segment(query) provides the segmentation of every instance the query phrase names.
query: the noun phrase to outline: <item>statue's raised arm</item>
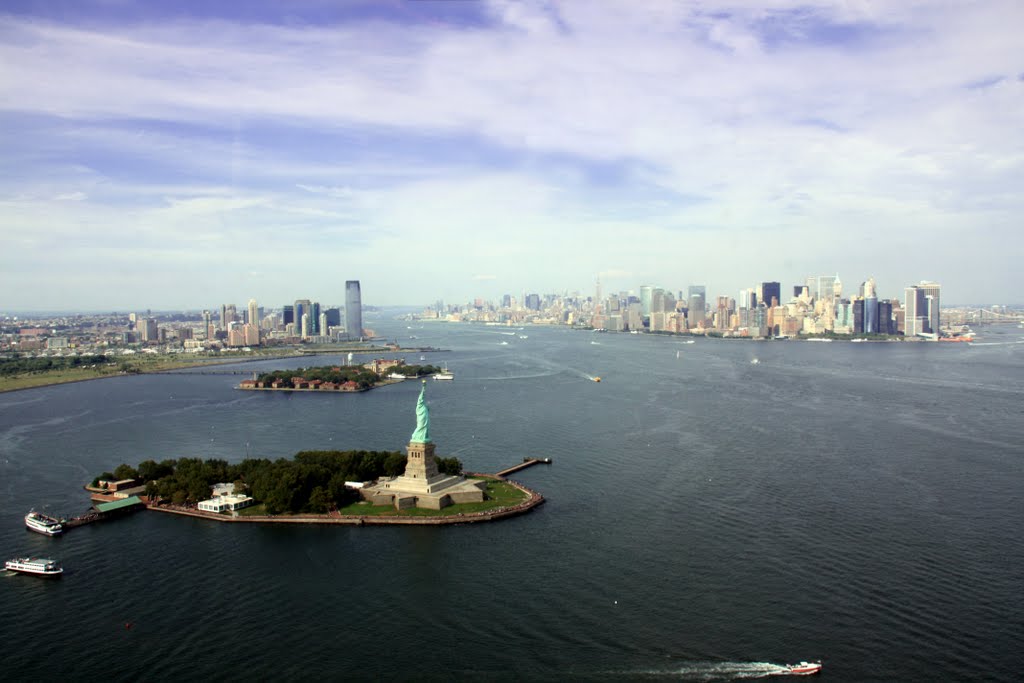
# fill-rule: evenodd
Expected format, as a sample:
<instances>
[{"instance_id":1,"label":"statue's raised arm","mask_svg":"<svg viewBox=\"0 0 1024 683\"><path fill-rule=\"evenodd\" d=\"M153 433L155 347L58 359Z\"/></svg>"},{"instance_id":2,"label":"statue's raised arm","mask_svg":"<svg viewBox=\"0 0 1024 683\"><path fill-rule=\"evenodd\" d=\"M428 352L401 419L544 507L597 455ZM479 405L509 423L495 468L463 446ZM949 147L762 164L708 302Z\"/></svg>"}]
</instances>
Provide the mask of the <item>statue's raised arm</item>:
<instances>
[{"instance_id":1,"label":"statue's raised arm","mask_svg":"<svg viewBox=\"0 0 1024 683\"><path fill-rule=\"evenodd\" d=\"M426 381L423 382L416 408L417 426L410 440L411 442L422 443L430 443L429 430L429 424L430 420L428 407L425 398L425 391Z\"/></svg>"}]
</instances>

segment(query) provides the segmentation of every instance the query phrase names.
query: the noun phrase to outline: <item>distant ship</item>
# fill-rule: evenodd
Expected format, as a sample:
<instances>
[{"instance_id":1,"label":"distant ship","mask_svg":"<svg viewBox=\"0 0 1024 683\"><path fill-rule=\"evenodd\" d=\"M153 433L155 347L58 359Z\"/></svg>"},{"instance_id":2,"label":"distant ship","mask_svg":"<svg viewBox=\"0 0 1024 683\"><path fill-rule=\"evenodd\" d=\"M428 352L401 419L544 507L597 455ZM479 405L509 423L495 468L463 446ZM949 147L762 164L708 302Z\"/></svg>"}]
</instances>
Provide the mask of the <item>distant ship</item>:
<instances>
[{"instance_id":1,"label":"distant ship","mask_svg":"<svg viewBox=\"0 0 1024 683\"><path fill-rule=\"evenodd\" d=\"M749 362L752 364L759 364L760 362L758 358L754 358Z\"/></svg>"},{"instance_id":2,"label":"distant ship","mask_svg":"<svg viewBox=\"0 0 1024 683\"><path fill-rule=\"evenodd\" d=\"M508 341L501 341L499 345L505 346L509 345Z\"/></svg>"},{"instance_id":3,"label":"distant ship","mask_svg":"<svg viewBox=\"0 0 1024 683\"><path fill-rule=\"evenodd\" d=\"M59 520L41 513L30 511L25 517L25 524L28 529L45 535L52 536L58 535L62 533L64 529L62 524Z\"/></svg>"},{"instance_id":4,"label":"distant ship","mask_svg":"<svg viewBox=\"0 0 1024 683\"><path fill-rule=\"evenodd\" d=\"M56 560L45 558L38 558L26 557L12 559L5 562L5 569L11 571L49 577L59 577L63 571L61 564Z\"/></svg>"},{"instance_id":5,"label":"distant ship","mask_svg":"<svg viewBox=\"0 0 1024 683\"><path fill-rule=\"evenodd\" d=\"M798 664L790 665L786 667L791 675L812 675L820 672L822 668L821 662L810 662L802 661Z\"/></svg>"},{"instance_id":6,"label":"distant ship","mask_svg":"<svg viewBox=\"0 0 1024 683\"><path fill-rule=\"evenodd\" d=\"M594 377L593 376L592 381L599 383L602 381L600 376L596 377Z\"/></svg>"},{"instance_id":7,"label":"distant ship","mask_svg":"<svg viewBox=\"0 0 1024 683\"><path fill-rule=\"evenodd\" d=\"M406 376L399 373L391 373L388 375L388 379L397 380L405 380Z\"/></svg>"},{"instance_id":8,"label":"distant ship","mask_svg":"<svg viewBox=\"0 0 1024 683\"><path fill-rule=\"evenodd\" d=\"M447 364L445 364L443 370L433 375L435 381L440 380L454 380L454 374L448 371Z\"/></svg>"}]
</instances>

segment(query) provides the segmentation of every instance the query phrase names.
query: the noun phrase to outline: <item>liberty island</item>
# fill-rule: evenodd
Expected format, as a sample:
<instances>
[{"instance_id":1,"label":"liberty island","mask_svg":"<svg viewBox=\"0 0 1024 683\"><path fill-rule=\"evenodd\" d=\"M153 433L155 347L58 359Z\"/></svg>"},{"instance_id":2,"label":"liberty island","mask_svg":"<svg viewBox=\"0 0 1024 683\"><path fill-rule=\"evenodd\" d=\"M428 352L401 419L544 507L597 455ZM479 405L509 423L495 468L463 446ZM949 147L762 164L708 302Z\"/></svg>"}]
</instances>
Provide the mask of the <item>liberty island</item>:
<instances>
[{"instance_id":1,"label":"liberty island","mask_svg":"<svg viewBox=\"0 0 1024 683\"><path fill-rule=\"evenodd\" d=\"M423 381L417 401L415 430L408 445L403 474L388 476L399 468L401 456L396 452L356 452L306 451L296 454L294 463L279 461L275 463L246 460L236 466L214 460L185 459L160 463L145 461L137 469L124 465L95 479L88 489L93 492L93 500L101 504L127 500L141 502L147 509L220 521L239 522L366 524L444 524L492 521L524 513L545 501L541 495L498 474L465 476L457 458L438 459L430 434L430 418ZM354 473L377 475L372 485L346 479ZM302 489L312 489L308 497L302 498ZM309 482L319 474L320 485ZM235 479L234 485L215 482Z\"/></svg>"}]
</instances>

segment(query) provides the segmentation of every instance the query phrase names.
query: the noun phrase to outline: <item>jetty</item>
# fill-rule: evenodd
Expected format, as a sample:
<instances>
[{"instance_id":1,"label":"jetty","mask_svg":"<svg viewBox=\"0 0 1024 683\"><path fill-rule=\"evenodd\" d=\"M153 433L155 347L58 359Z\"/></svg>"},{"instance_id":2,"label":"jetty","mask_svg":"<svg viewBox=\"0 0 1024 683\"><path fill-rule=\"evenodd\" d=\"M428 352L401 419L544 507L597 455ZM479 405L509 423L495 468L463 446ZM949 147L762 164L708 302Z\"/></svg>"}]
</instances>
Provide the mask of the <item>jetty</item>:
<instances>
[{"instance_id":1,"label":"jetty","mask_svg":"<svg viewBox=\"0 0 1024 683\"><path fill-rule=\"evenodd\" d=\"M496 473L495 476L503 478L509 475L537 464L551 464L551 458L535 458L525 457L523 462Z\"/></svg>"}]
</instances>

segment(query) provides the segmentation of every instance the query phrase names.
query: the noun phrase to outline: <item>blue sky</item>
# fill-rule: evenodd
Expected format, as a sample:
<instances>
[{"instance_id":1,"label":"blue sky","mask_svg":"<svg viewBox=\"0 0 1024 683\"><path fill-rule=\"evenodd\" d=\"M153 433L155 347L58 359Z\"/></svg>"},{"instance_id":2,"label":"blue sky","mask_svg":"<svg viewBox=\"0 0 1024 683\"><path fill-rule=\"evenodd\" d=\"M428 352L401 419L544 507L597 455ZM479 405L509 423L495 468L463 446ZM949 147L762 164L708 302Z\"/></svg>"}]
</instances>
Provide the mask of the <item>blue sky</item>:
<instances>
[{"instance_id":1,"label":"blue sky","mask_svg":"<svg viewBox=\"0 0 1024 683\"><path fill-rule=\"evenodd\" d=\"M366 303L415 304L534 292L592 291L599 275L605 291L706 284L711 296L774 279L788 288L809 275L839 273L848 290L873 275L882 297L901 297L904 286L927 278L942 282L945 302L1018 303L1024 242L1024 45L1017 36L1024 14L1019 2L601 2L141 2L109 0L89 2L6 2L0 22L0 310L200 308L255 298L269 306L301 298L340 303L345 279L360 279Z\"/></svg>"}]
</instances>

